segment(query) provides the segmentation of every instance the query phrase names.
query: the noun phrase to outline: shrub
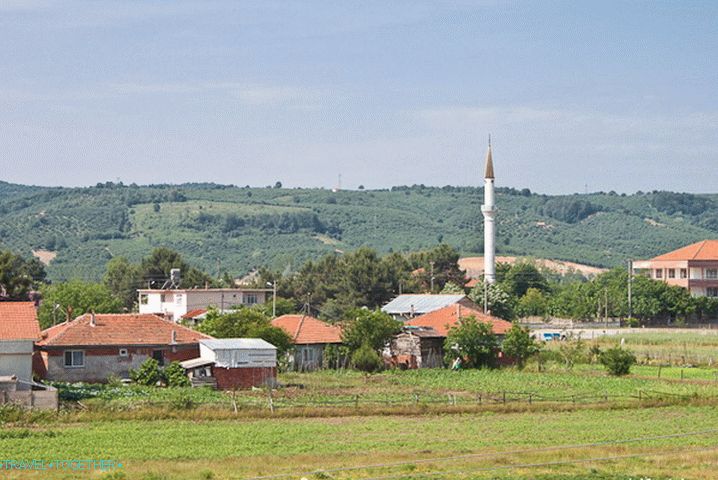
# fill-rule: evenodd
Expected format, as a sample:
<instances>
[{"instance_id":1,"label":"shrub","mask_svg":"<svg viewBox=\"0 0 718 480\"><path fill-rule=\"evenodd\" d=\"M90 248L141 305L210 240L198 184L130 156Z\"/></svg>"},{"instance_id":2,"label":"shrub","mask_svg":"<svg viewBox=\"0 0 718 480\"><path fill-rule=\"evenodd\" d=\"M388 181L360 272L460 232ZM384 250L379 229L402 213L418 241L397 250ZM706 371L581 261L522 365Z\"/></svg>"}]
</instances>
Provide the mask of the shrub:
<instances>
[{"instance_id":1,"label":"shrub","mask_svg":"<svg viewBox=\"0 0 718 480\"><path fill-rule=\"evenodd\" d=\"M600 361L611 375L620 376L630 373L630 367L636 363L636 358L633 353L630 352L619 347L614 347L601 353L600 357Z\"/></svg>"},{"instance_id":2,"label":"shrub","mask_svg":"<svg viewBox=\"0 0 718 480\"><path fill-rule=\"evenodd\" d=\"M160 382L162 376L157 359L149 358L143 362L138 369L134 369L130 371L130 378L136 383L141 385L154 386Z\"/></svg>"},{"instance_id":3,"label":"shrub","mask_svg":"<svg viewBox=\"0 0 718 480\"><path fill-rule=\"evenodd\" d=\"M184 370L178 362L171 362L162 372L162 376L166 385L170 387L186 387L190 386L190 382Z\"/></svg>"},{"instance_id":4,"label":"shrub","mask_svg":"<svg viewBox=\"0 0 718 480\"><path fill-rule=\"evenodd\" d=\"M381 369L383 365L383 361L377 352L367 343L365 343L352 354L352 363L355 368L366 373L372 373Z\"/></svg>"},{"instance_id":5,"label":"shrub","mask_svg":"<svg viewBox=\"0 0 718 480\"><path fill-rule=\"evenodd\" d=\"M505 355L516 360L518 367L523 368L527 360L533 355L539 352L540 348L530 335L527 329L515 324L511 328L507 333L502 344L502 349Z\"/></svg>"},{"instance_id":6,"label":"shrub","mask_svg":"<svg viewBox=\"0 0 718 480\"><path fill-rule=\"evenodd\" d=\"M465 365L471 368L477 368L487 366L491 367L495 365L498 342L490 323L478 322L473 315L463 319L460 324L451 328L445 341L444 346L446 353L446 362L450 363L457 356L466 362Z\"/></svg>"}]
</instances>

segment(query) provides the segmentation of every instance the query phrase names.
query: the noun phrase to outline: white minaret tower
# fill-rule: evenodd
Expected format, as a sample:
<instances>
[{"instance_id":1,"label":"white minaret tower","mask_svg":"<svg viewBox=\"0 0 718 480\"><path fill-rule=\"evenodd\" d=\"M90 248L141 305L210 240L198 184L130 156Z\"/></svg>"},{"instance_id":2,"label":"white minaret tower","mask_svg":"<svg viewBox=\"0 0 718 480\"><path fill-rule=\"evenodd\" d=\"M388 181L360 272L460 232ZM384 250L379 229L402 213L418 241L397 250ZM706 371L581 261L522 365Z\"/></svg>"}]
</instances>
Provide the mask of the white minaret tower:
<instances>
[{"instance_id":1,"label":"white minaret tower","mask_svg":"<svg viewBox=\"0 0 718 480\"><path fill-rule=\"evenodd\" d=\"M489 284L493 284L496 280L495 253L495 218L494 183L494 171L492 157L491 144L489 135L489 141L485 167L484 184L484 204L481 209L484 217L484 275L485 281Z\"/></svg>"}]
</instances>

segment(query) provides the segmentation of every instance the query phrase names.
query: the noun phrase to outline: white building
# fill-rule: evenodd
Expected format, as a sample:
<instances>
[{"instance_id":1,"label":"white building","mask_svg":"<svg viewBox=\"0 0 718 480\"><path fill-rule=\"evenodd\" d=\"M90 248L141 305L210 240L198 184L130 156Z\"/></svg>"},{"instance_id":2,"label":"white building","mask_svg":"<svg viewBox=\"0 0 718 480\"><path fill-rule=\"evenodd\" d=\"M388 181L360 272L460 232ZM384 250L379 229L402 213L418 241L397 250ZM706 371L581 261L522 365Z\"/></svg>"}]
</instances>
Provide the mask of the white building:
<instances>
[{"instance_id":1,"label":"white building","mask_svg":"<svg viewBox=\"0 0 718 480\"><path fill-rule=\"evenodd\" d=\"M236 306L248 306L265 303L267 296L271 289L233 288L229 289L138 289L139 299L139 313L161 314L177 322L187 313L194 310L206 309L212 307L222 310Z\"/></svg>"},{"instance_id":2,"label":"white building","mask_svg":"<svg viewBox=\"0 0 718 480\"><path fill-rule=\"evenodd\" d=\"M32 382L32 361L34 344L40 337L40 331L35 306L32 302L0 302L0 376L14 377L23 382Z\"/></svg>"}]
</instances>

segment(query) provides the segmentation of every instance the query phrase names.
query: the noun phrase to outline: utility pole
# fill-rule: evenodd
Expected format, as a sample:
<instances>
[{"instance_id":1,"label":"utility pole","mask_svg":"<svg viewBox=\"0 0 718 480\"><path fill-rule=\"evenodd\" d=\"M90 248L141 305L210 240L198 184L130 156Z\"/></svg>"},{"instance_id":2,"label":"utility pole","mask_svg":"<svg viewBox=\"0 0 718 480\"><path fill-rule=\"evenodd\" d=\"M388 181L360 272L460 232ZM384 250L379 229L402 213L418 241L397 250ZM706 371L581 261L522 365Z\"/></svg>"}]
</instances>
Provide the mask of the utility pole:
<instances>
[{"instance_id":1,"label":"utility pole","mask_svg":"<svg viewBox=\"0 0 718 480\"><path fill-rule=\"evenodd\" d=\"M275 278L272 283L268 282L266 282L267 287L272 287L273 296L272 313L272 318L276 318L276 308L277 286L277 281Z\"/></svg>"},{"instance_id":2,"label":"utility pole","mask_svg":"<svg viewBox=\"0 0 718 480\"><path fill-rule=\"evenodd\" d=\"M633 276L632 261L628 259L628 283L627 287L628 291L628 317L632 319L632 284Z\"/></svg>"},{"instance_id":3,"label":"utility pole","mask_svg":"<svg viewBox=\"0 0 718 480\"><path fill-rule=\"evenodd\" d=\"M604 289L604 316L605 328L607 328L608 320L608 291L607 287L605 288Z\"/></svg>"},{"instance_id":4,"label":"utility pole","mask_svg":"<svg viewBox=\"0 0 718 480\"><path fill-rule=\"evenodd\" d=\"M435 262L434 261L430 261L430 270L431 268L430 275L430 293L433 294L434 292L434 266Z\"/></svg>"}]
</instances>

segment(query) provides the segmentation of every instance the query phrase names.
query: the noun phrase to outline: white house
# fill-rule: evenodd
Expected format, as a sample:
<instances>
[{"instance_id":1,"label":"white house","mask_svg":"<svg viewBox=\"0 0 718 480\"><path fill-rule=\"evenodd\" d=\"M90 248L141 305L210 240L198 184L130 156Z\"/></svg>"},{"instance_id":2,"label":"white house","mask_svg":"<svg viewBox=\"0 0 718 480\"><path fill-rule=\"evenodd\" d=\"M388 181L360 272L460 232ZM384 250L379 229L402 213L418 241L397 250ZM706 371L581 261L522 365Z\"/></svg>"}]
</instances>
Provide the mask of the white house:
<instances>
[{"instance_id":1,"label":"white house","mask_svg":"<svg viewBox=\"0 0 718 480\"><path fill-rule=\"evenodd\" d=\"M32 382L32 363L34 342L40 338L40 331L35 306L32 302L0 302L0 376L14 377L24 382Z\"/></svg>"},{"instance_id":2,"label":"white house","mask_svg":"<svg viewBox=\"0 0 718 480\"><path fill-rule=\"evenodd\" d=\"M248 306L265 303L267 295L272 289L232 288L226 289L138 289L139 299L139 313L162 314L178 323L185 314L191 311L215 307L220 310L243 305Z\"/></svg>"}]
</instances>

